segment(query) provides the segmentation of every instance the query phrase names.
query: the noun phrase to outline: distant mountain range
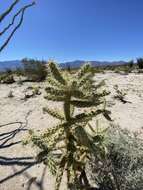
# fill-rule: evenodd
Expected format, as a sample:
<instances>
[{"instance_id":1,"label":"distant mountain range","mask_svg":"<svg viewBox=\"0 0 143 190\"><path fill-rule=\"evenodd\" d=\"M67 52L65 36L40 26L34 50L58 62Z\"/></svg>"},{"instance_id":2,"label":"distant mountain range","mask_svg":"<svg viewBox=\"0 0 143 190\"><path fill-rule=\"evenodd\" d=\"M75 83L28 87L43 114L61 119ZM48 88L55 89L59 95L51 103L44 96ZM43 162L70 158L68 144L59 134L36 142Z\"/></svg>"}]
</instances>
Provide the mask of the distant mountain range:
<instances>
[{"instance_id":1,"label":"distant mountain range","mask_svg":"<svg viewBox=\"0 0 143 190\"><path fill-rule=\"evenodd\" d=\"M1 62L0 60L0 71L3 71L7 69L12 69L13 70L17 68L18 67L22 67L22 65L21 61L17 60L12 60L14 61L3 61Z\"/></svg>"},{"instance_id":2,"label":"distant mountain range","mask_svg":"<svg viewBox=\"0 0 143 190\"><path fill-rule=\"evenodd\" d=\"M127 62L123 61L115 61L111 62L105 61L86 61L80 60L76 60L74 61L62 63L59 65L63 68L66 68L70 66L72 68L78 68L84 64L88 62L90 62L90 64L94 67L101 66L114 65L114 66L127 64Z\"/></svg>"},{"instance_id":3,"label":"distant mountain range","mask_svg":"<svg viewBox=\"0 0 143 190\"><path fill-rule=\"evenodd\" d=\"M18 60L15 60L11 61L3 61L1 62L0 60L0 71L2 71L8 69L8 68L13 70L13 69L17 68L22 67L22 62ZM114 66L119 65L123 65L128 63L124 61L115 61L111 62L105 61L87 61L89 62L90 62L93 67L98 66L103 66L112 65ZM60 65L59 63L60 67L65 68L69 67L75 69L73 68L78 68L84 64L88 62L86 61L80 60L75 60L75 61L60 63Z\"/></svg>"}]
</instances>

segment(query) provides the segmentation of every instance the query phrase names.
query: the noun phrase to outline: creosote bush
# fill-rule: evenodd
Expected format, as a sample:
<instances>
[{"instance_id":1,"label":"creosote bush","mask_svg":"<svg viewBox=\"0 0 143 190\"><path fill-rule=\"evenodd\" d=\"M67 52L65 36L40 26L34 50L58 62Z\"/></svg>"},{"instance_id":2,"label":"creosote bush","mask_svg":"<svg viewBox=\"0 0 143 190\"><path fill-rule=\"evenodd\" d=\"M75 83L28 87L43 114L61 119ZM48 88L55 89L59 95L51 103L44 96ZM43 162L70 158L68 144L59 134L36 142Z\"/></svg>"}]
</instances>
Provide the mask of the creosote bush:
<instances>
[{"instance_id":1,"label":"creosote bush","mask_svg":"<svg viewBox=\"0 0 143 190\"><path fill-rule=\"evenodd\" d=\"M45 80L47 76L47 68L45 64L47 62L43 61L40 61L32 59L28 59L26 58L22 60L23 66L23 72L25 77L26 75L27 79L27 80L35 82L39 82Z\"/></svg>"},{"instance_id":2,"label":"creosote bush","mask_svg":"<svg viewBox=\"0 0 143 190\"><path fill-rule=\"evenodd\" d=\"M3 84L11 84L15 82L13 75L8 73L4 73L0 75L0 83Z\"/></svg>"},{"instance_id":3,"label":"creosote bush","mask_svg":"<svg viewBox=\"0 0 143 190\"><path fill-rule=\"evenodd\" d=\"M103 105L105 96L110 94L103 89L101 93L97 90L105 83L103 81L96 85L94 83L93 77L94 75L91 66L87 64L82 67L78 72L72 75L68 72L64 72L62 73L55 63L51 62L49 63L50 73L48 79L48 85L46 89L47 95L45 98L50 101L61 102L63 103L63 113L57 110L51 109L47 107L42 109L44 112L49 114L60 121L57 126L48 126L48 128L43 134L37 135L32 131L30 131L30 135L28 139L25 143L32 142L33 145L39 148L39 154L37 155L37 159L47 165L48 165L52 174L56 176L55 190L59 190L62 178L64 173L66 173L67 179L67 189L73 190L80 190L89 189L90 186L85 168L86 164L90 159L92 155L99 157L104 157L106 153L104 145L102 144L103 138L99 135L93 133L93 135L89 134L87 127L94 131L93 127L89 123L93 118L101 114L107 119L111 121L110 115L110 111L106 110ZM75 112L76 108L87 109L87 111L82 111L79 113Z\"/></svg>"}]
</instances>

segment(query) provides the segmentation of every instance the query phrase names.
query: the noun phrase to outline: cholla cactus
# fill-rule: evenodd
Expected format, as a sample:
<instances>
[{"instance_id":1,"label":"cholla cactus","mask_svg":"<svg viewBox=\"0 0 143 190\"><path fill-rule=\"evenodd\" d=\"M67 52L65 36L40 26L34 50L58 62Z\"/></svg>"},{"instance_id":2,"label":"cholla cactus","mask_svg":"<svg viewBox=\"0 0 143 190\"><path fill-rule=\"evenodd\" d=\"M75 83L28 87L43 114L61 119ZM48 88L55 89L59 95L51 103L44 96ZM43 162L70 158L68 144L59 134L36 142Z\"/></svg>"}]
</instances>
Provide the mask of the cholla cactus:
<instances>
[{"instance_id":1,"label":"cholla cactus","mask_svg":"<svg viewBox=\"0 0 143 190\"><path fill-rule=\"evenodd\" d=\"M106 119L110 120L109 114L111 113L104 108L98 108L104 101L104 97L109 93L104 90L100 93L96 91L105 83L103 82L97 85L94 85L93 74L91 66L89 64L85 65L75 74L71 74L67 72L62 73L55 63L51 62L49 64L50 71L50 75L48 79L49 84L47 88L46 87L47 96L45 97L47 100L63 102L63 114L59 111L47 108L44 108L43 111L47 113L60 120L60 122L57 126L49 128L43 133L37 137L32 131L29 139L33 142L33 144L39 147L41 151L38 155L38 159L48 165L52 173L56 175L56 179L55 190L59 190L64 171L67 175L67 189L74 190L80 190L86 189L89 185L88 180L86 176L85 166L88 159L94 154L99 156L101 150L103 156L102 138L99 138L99 135L92 136L87 132L86 127L92 119L98 115L103 114ZM75 114L75 108L86 108L87 111L85 112Z\"/></svg>"}]
</instances>

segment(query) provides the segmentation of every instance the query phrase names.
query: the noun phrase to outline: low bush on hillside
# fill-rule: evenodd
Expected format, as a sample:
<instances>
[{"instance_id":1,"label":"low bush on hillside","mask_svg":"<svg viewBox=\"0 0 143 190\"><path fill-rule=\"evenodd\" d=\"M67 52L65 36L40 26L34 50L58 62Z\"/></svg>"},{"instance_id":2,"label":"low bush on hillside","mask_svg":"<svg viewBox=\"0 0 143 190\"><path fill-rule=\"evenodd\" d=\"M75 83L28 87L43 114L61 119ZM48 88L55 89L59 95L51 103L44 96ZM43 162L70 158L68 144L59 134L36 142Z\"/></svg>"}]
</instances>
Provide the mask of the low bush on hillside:
<instances>
[{"instance_id":1,"label":"low bush on hillside","mask_svg":"<svg viewBox=\"0 0 143 190\"><path fill-rule=\"evenodd\" d=\"M47 68L45 64L47 62L43 61L40 61L32 59L28 59L26 58L22 60L23 66L23 71L24 75L28 78L26 79L30 81L37 82L44 81L46 79L47 75Z\"/></svg>"}]
</instances>

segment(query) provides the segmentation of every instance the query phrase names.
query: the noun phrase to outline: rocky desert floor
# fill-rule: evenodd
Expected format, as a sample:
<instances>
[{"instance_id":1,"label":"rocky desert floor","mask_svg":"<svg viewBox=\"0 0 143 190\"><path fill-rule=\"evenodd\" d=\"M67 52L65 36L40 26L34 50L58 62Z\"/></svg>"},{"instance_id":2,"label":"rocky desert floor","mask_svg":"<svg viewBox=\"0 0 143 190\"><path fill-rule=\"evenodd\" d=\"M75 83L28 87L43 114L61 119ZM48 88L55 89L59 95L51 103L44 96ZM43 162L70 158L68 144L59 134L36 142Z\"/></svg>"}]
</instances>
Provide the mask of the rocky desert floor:
<instances>
[{"instance_id":1,"label":"rocky desert floor","mask_svg":"<svg viewBox=\"0 0 143 190\"><path fill-rule=\"evenodd\" d=\"M54 190L54 179L46 167L42 164L37 164L34 159L36 152L31 146L24 147L22 144L22 140L27 136L27 132L29 129L33 129L36 131L41 131L51 126L58 122L50 116L43 113L42 108L47 105L52 107L56 107L60 108L62 105L54 104L44 99L45 94L44 89L47 83L25 83L22 85L15 83L10 85L1 84L0 87L0 190ZM126 75L117 74L117 73L108 72L104 74L96 74L95 79L98 82L105 78L106 87L111 93L107 98L107 105L109 111L110 109L112 113L111 115L114 124L141 134L143 129L143 74L137 74L133 73ZM24 94L29 86L40 86L41 94L24 100ZM126 94L125 98L128 102L124 104L118 100L114 98L115 93L114 85L118 85ZM8 97L10 91L12 91L14 97ZM65 190L64 181L61 186L61 190Z\"/></svg>"}]
</instances>

